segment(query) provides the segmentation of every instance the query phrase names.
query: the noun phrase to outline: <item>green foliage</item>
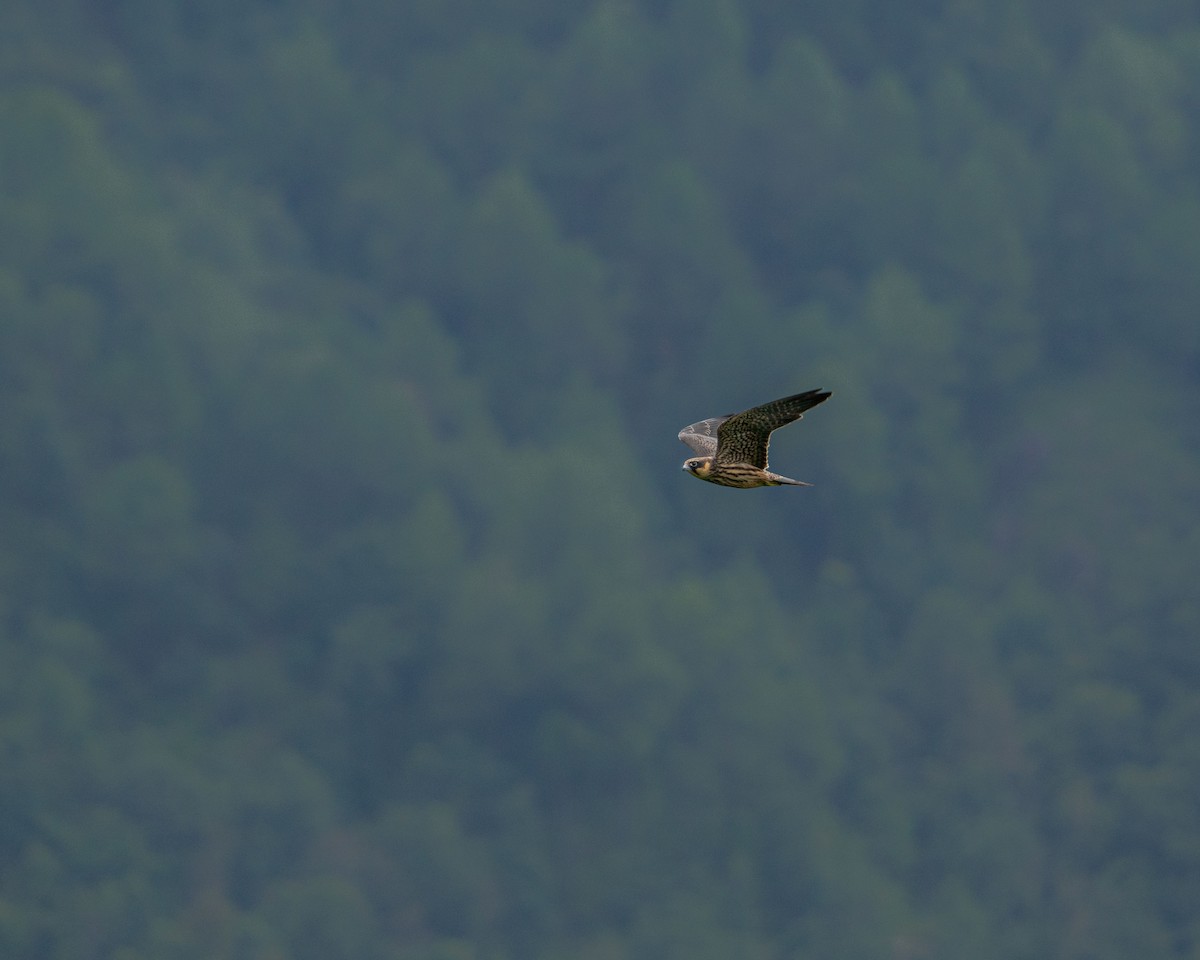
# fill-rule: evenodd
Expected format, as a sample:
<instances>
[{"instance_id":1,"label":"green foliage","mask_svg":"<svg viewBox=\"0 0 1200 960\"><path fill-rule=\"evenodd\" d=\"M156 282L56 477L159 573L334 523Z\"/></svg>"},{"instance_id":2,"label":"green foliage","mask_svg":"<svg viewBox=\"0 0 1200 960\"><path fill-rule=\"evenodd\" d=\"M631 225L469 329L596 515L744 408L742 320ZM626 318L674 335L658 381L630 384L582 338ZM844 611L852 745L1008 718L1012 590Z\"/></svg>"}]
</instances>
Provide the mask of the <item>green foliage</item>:
<instances>
[{"instance_id":1,"label":"green foliage","mask_svg":"<svg viewBox=\"0 0 1200 960\"><path fill-rule=\"evenodd\" d=\"M899 6L716 0L157 3L0 4L0 834L0 954L25 957L467 959L1193 957L1200 948L1200 873L1196 525L1200 256L1200 20L1173 0ZM773 441L772 459L814 489L737 494L680 478L679 425L818 384L836 397Z\"/></svg>"}]
</instances>

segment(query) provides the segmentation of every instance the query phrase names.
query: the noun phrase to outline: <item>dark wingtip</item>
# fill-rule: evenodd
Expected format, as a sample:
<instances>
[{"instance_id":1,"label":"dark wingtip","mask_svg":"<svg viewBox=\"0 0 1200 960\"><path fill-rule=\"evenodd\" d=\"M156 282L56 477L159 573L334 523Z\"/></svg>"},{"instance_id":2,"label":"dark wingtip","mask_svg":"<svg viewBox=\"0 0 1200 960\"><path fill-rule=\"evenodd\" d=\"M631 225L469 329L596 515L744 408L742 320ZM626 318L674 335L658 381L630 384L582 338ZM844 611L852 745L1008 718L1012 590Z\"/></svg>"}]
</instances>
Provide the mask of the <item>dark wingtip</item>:
<instances>
[{"instance_id":1,"label":"dark wingtip","mask_svg":"<svg viewBox=\"0 0 1200 960\"><path fill-rule=\"evenodd\" d=\"M811 405L815 405L825 401L832 395L832 391L827 391L822 388L816 388L797 395L792 399L807 399L811 401Z\"/></svg>"}]
</instances>

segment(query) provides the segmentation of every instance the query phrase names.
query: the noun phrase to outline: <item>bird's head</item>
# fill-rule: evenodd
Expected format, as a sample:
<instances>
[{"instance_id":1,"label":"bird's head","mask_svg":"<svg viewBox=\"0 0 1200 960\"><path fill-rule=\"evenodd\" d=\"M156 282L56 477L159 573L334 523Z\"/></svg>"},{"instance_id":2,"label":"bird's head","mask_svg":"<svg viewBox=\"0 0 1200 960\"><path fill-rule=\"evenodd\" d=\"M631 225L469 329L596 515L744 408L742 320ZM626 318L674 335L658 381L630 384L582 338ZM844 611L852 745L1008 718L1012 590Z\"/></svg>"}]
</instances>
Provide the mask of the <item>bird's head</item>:
<instances>
[{"instance_id":1,"label":"bird's head","mask_svg":"<svg viewBox=\"0 0 1200 960\"><path fill-rule=\"evenodd\" d=\"M706 479L712 474L714 467L714 457L695 457L687 460L683 464L682 469L701 479Z\"/></svg>"}]
</instances>

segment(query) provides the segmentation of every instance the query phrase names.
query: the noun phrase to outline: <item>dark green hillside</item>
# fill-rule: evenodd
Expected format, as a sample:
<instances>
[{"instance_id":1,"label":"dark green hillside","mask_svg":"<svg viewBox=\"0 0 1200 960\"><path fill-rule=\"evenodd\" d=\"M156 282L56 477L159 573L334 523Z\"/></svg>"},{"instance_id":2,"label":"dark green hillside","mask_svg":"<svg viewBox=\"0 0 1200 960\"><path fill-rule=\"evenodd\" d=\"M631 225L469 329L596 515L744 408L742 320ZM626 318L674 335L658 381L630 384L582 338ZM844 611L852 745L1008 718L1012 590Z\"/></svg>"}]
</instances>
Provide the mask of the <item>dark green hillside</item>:
<instances>
[{"instance_id":1,"label":"dark green hillside","mask_svg":"<svg viewBox=\"0 0 1200 960\"><path fill-rule=\"evenodd\" d=\"M8 0L0 15L0 955L42 960L559 960L1149 960L1200 956L1200 593L1200 15L1180 2L782 3L764 0L84 2ZM835 397L773 440L773 466L813 489L728 491L683 476L680 426L819 385Z\"/></svg>"}]
</instances>

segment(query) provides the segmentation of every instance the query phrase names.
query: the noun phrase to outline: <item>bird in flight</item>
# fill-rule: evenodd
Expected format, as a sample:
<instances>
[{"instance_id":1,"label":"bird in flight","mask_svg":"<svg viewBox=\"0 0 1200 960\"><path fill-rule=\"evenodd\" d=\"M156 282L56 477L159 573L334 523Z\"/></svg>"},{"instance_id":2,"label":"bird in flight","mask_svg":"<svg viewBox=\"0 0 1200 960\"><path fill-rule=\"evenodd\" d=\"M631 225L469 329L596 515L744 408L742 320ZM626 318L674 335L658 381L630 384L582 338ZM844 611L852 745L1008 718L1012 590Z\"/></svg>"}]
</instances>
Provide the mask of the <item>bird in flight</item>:
<instances>
[{"instance_id":1,"label":"bird in flight","mask_svg":"<svg viewBox=\"0 0 1200 960\"><path fill-rule=\"evenodd\" d=\"M785 485L812 486L807 483L782 476L768 470L768 450L771 432L801 418L804 412L827 399L832 393L816 389L760 405L737 414L707 419L687 426L679 434L679 439L700 455L686 460L682 468L697 478L724 486L742 488Z\"/></svg>"}]
</instances>

